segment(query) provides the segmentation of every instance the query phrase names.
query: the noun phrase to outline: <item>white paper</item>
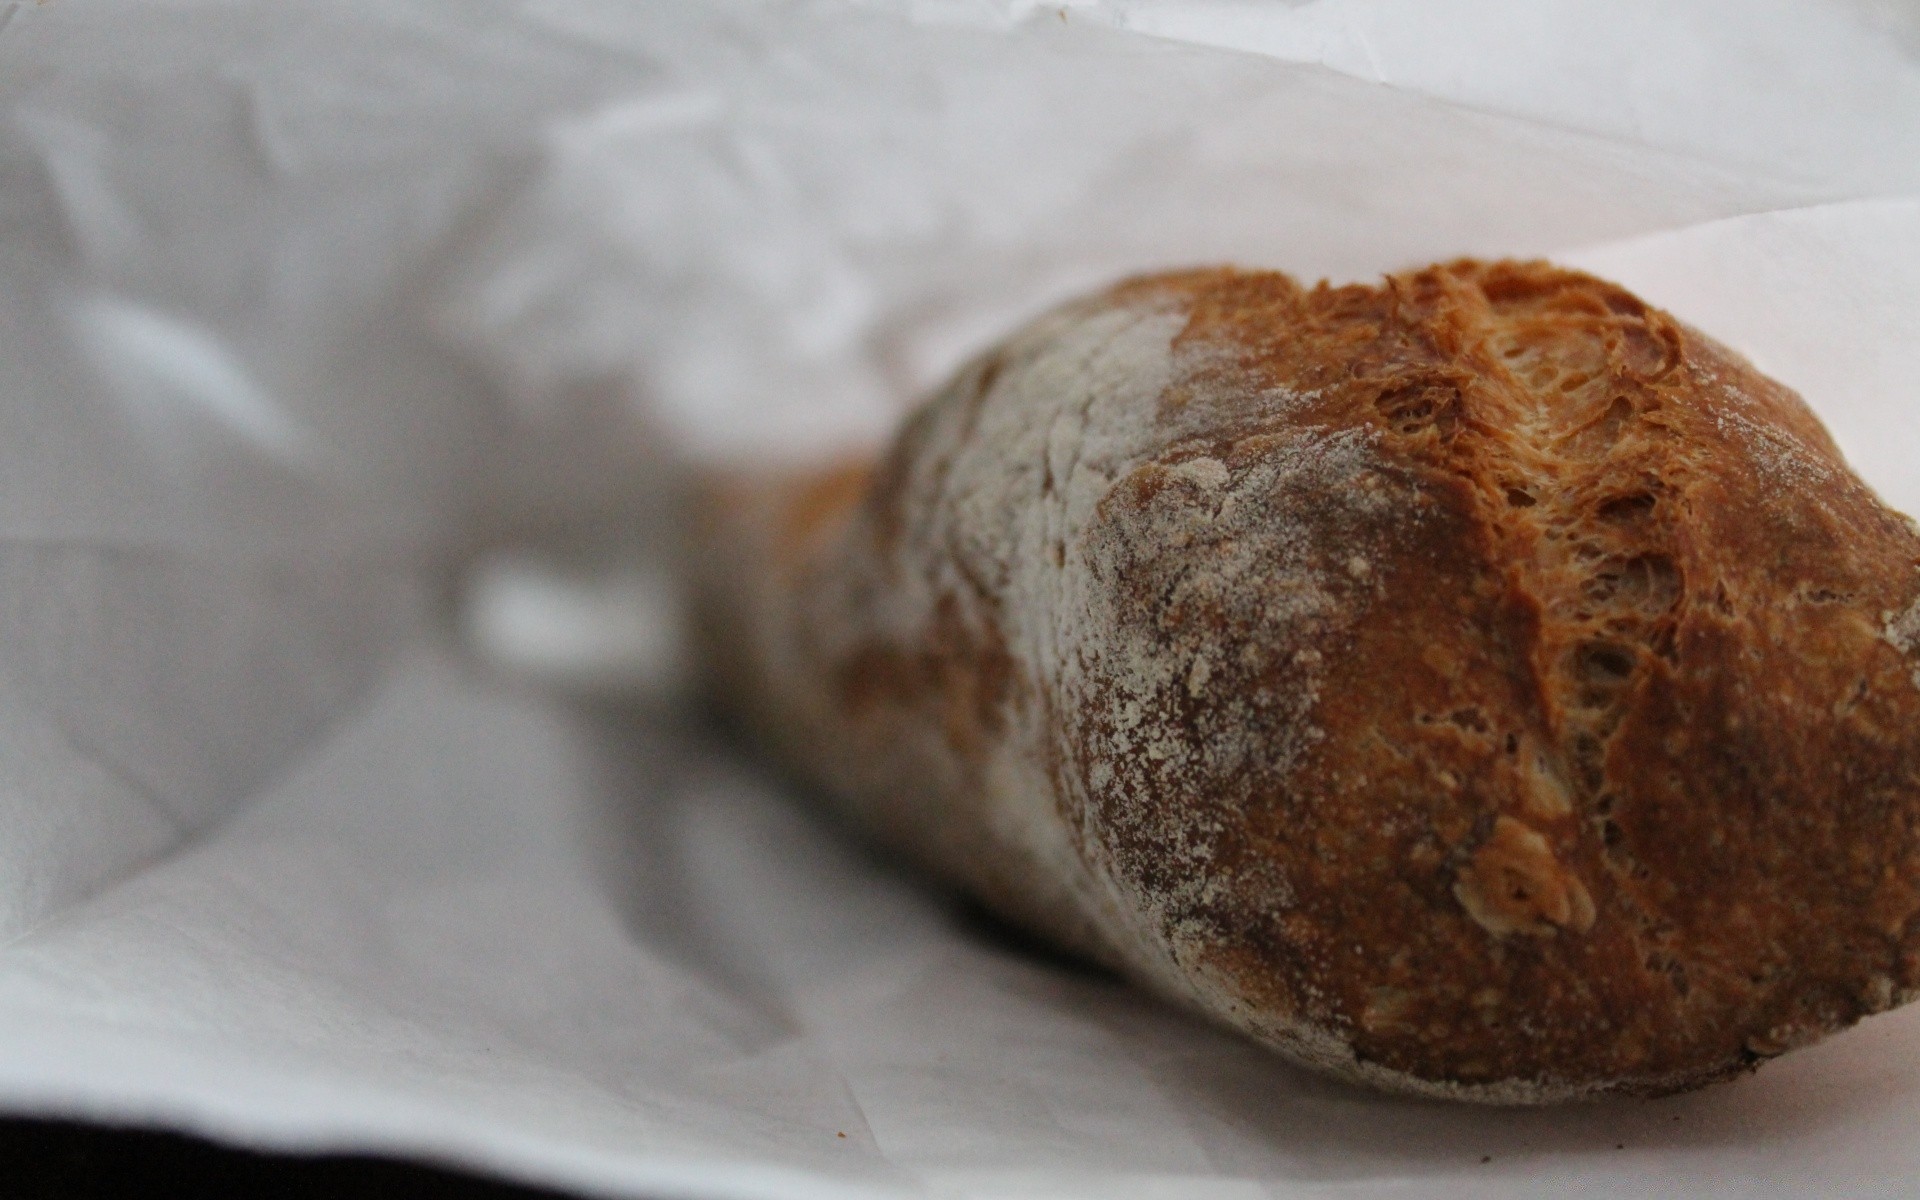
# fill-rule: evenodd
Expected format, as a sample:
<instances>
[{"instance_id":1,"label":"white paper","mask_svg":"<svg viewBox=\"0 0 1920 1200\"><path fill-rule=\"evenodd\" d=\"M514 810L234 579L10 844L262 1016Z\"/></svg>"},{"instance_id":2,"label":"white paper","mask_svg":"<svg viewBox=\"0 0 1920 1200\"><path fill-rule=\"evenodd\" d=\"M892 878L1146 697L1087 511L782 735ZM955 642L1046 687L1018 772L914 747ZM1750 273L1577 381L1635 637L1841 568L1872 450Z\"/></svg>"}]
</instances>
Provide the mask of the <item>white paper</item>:
<instances>
[{"instance_id":1,"label":"white paper","mask_svg":"<svg viewBox=\"0 0 1920 1200\"><path fill-rule=\"evenodd\" d=\"M913 22L868 7L716 6L541 5L530 19L578 38L632 40L661 54L627 94L556 119L539 140L543 168L507 201L455 273L436 325L527 405L608 379L620 381L694 447L726 456L804 454L890 429L903 398L917 396L987 339L1063 295L1150 267L1230 260L1345 280L1462 253L1528 255L1749 212L1908 192L1920 184L1920 79L1895 45L1815 7L1786 5L1764 37L1711 3L1672 10L1587 4L1512 28L1518 5L1443 5L1457 23L1437 45L1399 4L1013 5L907 4ZM1263 57L1114 32L1114 25L1173 26L1199 41L1264 46L1286 29L1400 30L1394 55L1422 68L1390 86L1325 69L1309 56ZM1805 63L1794 89L1777 79L1781 59ZM1588 129L1566 128L1567 110L1589 113ZM766 47L743 61L742 37Z\"/></svg>"},{"instance_id":2,"label":"white paper","mask_svg":"<svg viewBox=\"0 0 1920 1200\"><path fill-rule=\"evenodd\" d=\"M1685 315L1748 355L1762 370L1793 387L1814 404L1850 462L1893 506L1911 515L1920 511L1920 335L1920 199L1865 201L1749 216L1568 254L1567 262L1618 280L1653 302Z\"/></svg>"},{"instance_id":3,"label":"white paper","mask_svg":"<svg viewBox=\"0 0 1920 1200\"><path fill-rule=\"evenodd\" d=\"M17 1108L163 1121L263 1146L401 1151L605 1194L781 1197L936 1196L1212 1197L1353 1195L1534 1196L1546 1185L1570 1194L1899 1195L1920 1165L1920 1010L1906 1009L1771 1065L1753 1079L1670 1100L1507 1112L1387 1099L1312 1077L1112 981L1022 957L987 939L802 813L770 783L672 728L513 694L422 654L331 746L213 838L14 943L0 957L0 1086Z\"/></svg>"},{"instance_id":4,"label":"white paper","mask_svg":"<svg viewBox=\"0 0 1920 1200\"><path fill-rule=\"evenodd\" d=\"M563 575L592 542L657 623L678 458L801 456L879 437L907 402L969 352L1059 295L1138 269L1223 259L1345 279L1453 254L1545 254L1619 278L1802 390L1889 502L1920 509L1920 14L1896 4L1229 2L528 3L63 1L0 7L0 930L0 1095L7 1109L174 1124L253 1144L421 1154L604 1194L707 1196L1410 1196L1608 1192L1899 1195L1920 1164L1920 1014L1899 1011L1733 1085L1670 1101L1502 1113L1391 1101L1311 1078L1110 981L1023 956L868 859L662 702L628 712L571 702L462 666L431 618L474 553L503 542ZM494 642L590 667L595 621L609 656L671 660L670 628L524 607ZM542 574L493 573L524 603Z\"/></svg>"}]
</instances>

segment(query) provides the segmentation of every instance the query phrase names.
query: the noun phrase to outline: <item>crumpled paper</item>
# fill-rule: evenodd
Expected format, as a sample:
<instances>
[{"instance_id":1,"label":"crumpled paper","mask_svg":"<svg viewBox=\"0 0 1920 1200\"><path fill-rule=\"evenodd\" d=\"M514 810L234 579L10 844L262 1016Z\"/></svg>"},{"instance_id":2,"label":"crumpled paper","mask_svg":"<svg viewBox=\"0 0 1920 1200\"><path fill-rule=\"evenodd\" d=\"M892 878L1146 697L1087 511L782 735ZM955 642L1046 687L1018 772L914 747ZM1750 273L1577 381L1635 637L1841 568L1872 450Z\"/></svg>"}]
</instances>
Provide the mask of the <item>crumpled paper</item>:
<instances>
[{"instance_id":1,"label":"crumpled paper","mask_svg":"<svg viewBox=\"0 0 1920 1200\"><path fill-rule=\"evenodd\" d=\"M504 680L450 643L449 595L492 548L612 563L644 601L599 614L606 654L657 666L674 642L661 587L674 481L686 462L789 459L871 441L962 356L1059 297L1132 270L1225 259L1347 279L1452 254L1544 254L1612 276L1736 347L1810 398L1866 477L1897 507L1920 508L1920 15L1898 4L1217 2L519 3L342 0L324 5L54 0L0 8L0 939L0 1104L13 1111L157 1122L262 1146L368 1149L453 1160L596 1194L704 1196L1535 1195L1542 1189L1897 1194L1915 1169L1920 1016L1901 1010L1732 1085L1669 1101L1502 1113L1387 1100L1314 1079L1107 979L1033 954L869 858L698 727L660 680L636 702L583 701ZM591 660L588 610L519 607L467 626L485 639Z\"/></svg>"}]
</instances>

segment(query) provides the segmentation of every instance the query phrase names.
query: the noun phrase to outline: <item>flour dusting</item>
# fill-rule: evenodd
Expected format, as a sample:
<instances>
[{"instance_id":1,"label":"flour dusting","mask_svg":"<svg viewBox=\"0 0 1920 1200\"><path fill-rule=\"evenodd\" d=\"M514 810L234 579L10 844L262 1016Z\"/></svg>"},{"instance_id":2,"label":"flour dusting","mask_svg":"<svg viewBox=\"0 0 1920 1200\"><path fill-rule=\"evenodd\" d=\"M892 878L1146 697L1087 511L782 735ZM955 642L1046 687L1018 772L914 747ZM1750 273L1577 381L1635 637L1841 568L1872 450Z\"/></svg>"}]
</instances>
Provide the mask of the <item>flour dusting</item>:
<instances>
[{"instance_id":1,"label":"flour dusting","mask_svg":"<svg viewBox=\"0 0 1920 1200\"><path fill-rule=\"evenodd\" d=\"M1906 655L1920 660L1920 598L1898 615L1886 614L1883 632L1884 640ZM1916 663L1912 678L1915 688L1920 688L1920 663Z\"/></svg>"}]
</instances>

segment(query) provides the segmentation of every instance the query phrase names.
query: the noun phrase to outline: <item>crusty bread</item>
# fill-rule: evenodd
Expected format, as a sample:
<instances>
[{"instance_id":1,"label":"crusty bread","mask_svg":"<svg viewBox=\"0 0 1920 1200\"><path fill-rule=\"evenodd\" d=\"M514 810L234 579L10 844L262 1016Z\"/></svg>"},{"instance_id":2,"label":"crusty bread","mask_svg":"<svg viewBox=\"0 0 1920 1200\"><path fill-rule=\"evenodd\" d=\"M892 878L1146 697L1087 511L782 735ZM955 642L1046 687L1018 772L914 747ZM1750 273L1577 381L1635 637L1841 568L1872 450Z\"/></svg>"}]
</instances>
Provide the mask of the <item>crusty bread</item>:
<instances>
[{"instance_id":1,"label":"crusty bread","mask_svg":"<svg viewBox=\"0 0 1920 1200\"><path fill-rule=\"evenodd\" d=\"M1920 534L1856 480L1803 402L1724 348L1609 283L1542 264L1463 262L1397 275L1376 286L1302 288L1280 273L1209 270L1139 279L1045 317L976 361L914 417L880 465L716 489L700 546L701 610L717 691L770 747L879 837L1008 917L1318 1068L1396 1090L1496 1102L1539 1102L1609 1091L1664 1093L1729 1075L1916 994L1920 869Z\"/></svg>"}]
</instances>

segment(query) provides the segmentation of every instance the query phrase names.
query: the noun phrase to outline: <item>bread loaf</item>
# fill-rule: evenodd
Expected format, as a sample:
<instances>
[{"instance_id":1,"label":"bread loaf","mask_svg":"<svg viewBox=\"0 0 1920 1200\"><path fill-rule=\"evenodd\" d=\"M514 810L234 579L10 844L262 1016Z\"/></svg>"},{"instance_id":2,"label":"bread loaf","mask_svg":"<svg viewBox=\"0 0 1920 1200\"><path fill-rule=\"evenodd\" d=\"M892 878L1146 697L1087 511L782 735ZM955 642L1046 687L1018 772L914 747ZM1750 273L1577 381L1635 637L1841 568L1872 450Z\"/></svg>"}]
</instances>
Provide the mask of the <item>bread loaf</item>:
<instances>
[{"instance_id":1,"label":"bread loaf","mask_svg":"<svg viewBox=\"0 0 1920 1200\"><path fill-rule=\"evenodd\" d=\"M1316 1068L1394 1090L1488 1102L1542 1102L1612 1091L1661 1094L1727 1076L1912 997L1920 983L1920 534L1857 480L1801 400L1726 349L1612 284L1540 263L1458 261L1359 286L1303 288L1281 273L1209 270L1136 279L1043 318L961 370L876 465L715 488L699 552L701 615L716 692L769 748L881 841L1018 923Z\"/></svg>"}]
</instances>

